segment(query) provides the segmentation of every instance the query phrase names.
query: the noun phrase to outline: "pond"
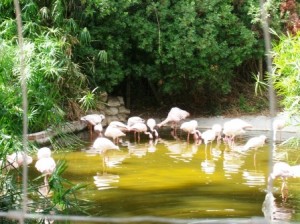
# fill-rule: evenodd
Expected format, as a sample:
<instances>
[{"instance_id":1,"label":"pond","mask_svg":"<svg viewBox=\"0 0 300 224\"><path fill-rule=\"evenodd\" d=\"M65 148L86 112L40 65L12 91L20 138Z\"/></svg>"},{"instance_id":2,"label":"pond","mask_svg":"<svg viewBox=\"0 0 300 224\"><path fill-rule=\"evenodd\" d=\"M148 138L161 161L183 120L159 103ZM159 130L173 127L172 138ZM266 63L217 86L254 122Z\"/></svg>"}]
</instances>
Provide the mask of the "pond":
<instances>
[{"instance_id":1,"label":"pond","mask_svg":"<svg viewBox=\"0 0 300 224\"><path fill-rule=\"evenodd\" d=\"M265 199L267 187L268 159L269 141L262 147L256 150L250 150L243 153L230 149L226 144L214 142L206 146L203 143L199 145L193 142L187 143L185 134L181 133L180 140L172 139L170 133L161 133L161 138L156 141L150 141L143 137L140 143L135 143L131 135L120 145L120 151L111 150L104 158L98 154L91 154L86 152L92 143L83 148L73 152L56 153L54 156L56 160L66 160L69 165L64 177L74 183L84 183L89 185L78 197L91 201L94 206L89 212L95 216L108 217L154 216L167 218L190 219L229 218L240 218L263 217L262 206ZM285 203L281 197L281 180L274 180L274 191L276 211L275 216L277 220L288 221L300 221L300 184L298 178L288 180L289 197ZM248 138L262 134L262 132L248 131L245 135L238 138L236 145L244 145ZM275 155L278 160L286 161L285 149L277 147ZM297 152L288 152L289 159L298 157ZM87 132L83 134L83 139L88 140ZM269 132L264 135L270 136Z\"/></svg>"}]
</instances>

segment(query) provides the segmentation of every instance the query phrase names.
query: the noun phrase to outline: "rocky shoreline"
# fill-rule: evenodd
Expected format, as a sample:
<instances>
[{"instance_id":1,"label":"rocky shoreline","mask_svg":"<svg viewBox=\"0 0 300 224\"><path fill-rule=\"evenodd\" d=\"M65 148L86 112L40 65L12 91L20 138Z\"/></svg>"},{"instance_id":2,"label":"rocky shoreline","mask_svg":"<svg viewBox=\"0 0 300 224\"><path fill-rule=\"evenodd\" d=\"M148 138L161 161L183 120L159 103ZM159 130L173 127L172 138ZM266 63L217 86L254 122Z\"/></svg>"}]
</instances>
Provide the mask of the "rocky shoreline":
<instances>
[{"instance_id":1,"label":"rocky shoreline","mask_svg":"<svg viewBox=\"0 0 300 224\"><path fill-rule=\"evenodd\" d=\"M28 135L28 139L31 141L34 141L39 144L46 144L50 142L50 139L56 136L61 133L74 133L82 131L86 129L87 127L86 123L79 121L75 121L64 124L60 127L53 129L49 129L44 131L31 134ZM272 127L272 121L270 117L262 115L256 116L252 115L239 116L240 119L244 120L253 125L253 128L249 129L252 131L270 131ZM207 129L211 128L213 124L218 124L223 125L227 121L233 119L232 117L218 116L212 117L206 117L190 118L186 120L190 120L193 119L197 120L199 129ZM299 119L295 118L291 119L291 123L282 129L282 133L283 132L293 133L293 135L299 135L299 127L297 126ZM112 115L115 117L109 117L104 124L104 128L111 120L118 120L118 116ZM125 122L129 116L129 112L127 115L122 114L122 121ZM284 114L279 114L273 119L284 119ZM155 118L156 122L160 122L163 118Z\"/></svg>"}]
</instances>

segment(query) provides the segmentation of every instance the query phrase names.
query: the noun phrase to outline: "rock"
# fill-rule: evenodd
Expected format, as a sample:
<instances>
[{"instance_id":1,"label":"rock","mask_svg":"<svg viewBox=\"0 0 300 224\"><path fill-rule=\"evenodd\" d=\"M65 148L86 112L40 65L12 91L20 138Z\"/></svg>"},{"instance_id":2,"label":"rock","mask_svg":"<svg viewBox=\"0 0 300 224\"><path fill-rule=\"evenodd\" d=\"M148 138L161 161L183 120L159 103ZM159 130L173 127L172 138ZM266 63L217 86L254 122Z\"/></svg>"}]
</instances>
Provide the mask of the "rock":
<instances>
[{"instance_id":1,"label":"rock","mask_svg":"<svg viewBox=\"0 0 300 224\"><path fill-rule=\"evenodd\" d=\"M106 118L109 116L116 115L120 112L119 111L117 107L106 107L105 114L107 115Z\"/></svg>"},{"instance_id":2,"label":"rock","mask_svg":"<svg viewBox=\"0 0 300 224\"><path fill-rule=\"evenodd\" d=\"M119 108L119 112L120 114L124 114L129 115L130 114L130 110L126 108L124 107L126 106L120 106Z\"/></svg>"},{"instance_id":3,"label":"rock","mask_svg":"<svg viewBox=\"0 0 300 224\"><path fill-rule=\"evenodd\" d=\"M121 103L119 99L119 97L109 97L108 99L107 106L112 107L118 107L122 104Z\"/></svg>"}]
</instances>

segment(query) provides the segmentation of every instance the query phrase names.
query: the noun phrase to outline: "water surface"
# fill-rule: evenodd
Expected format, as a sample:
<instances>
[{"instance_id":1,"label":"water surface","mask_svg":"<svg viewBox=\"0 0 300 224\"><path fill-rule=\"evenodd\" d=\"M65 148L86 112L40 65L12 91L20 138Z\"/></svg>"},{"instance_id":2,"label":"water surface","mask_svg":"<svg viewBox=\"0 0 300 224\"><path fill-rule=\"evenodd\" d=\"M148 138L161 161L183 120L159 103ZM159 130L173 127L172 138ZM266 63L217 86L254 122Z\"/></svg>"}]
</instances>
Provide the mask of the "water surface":
<instances>
[{"instance_id":1,"label":"water surface","mask_svg":"<svg viewBox=\"0 0 300 224\"><path fill-rule=\"evenodd\" d=\"M192 141L188 144L184 135L180 136L180 140L172 139L167 132L158 141L150 141L145 138L138 144L131 138L123 139L124 143L120 145L120 151L109 151L105 156L97 154L92 154L85 152L92 143L88 144L86 148L81 148L74 152L55 153L55 160L63 159L68 162L68 168L64 176L73 183L85 183L89 186L77 196L88 200L95 206L90 211L94 216L109 217L154 216L173 218L196 219L219 218L240 218L263 217L262 205L266 197L268 165L268 151L270 147L268 142L261 148L244 152L233 150L223 143L214 142L206 146L202 144L196 144ZM298 179L291 179L288 184L290 196L286 202L282 201L280 194L281 180L274 181L274 194L276 198L275 205L278 209L276 213L277 219L288 221L300 221L300 184ZM236 142L237 148L245 143L248 138L262 134L261 132L249 131ZM275 155L278 160L287 161L283 149L277 148ZM296 153L289 152L289 158L297 158Z\"/></svg>"}]
</instances>

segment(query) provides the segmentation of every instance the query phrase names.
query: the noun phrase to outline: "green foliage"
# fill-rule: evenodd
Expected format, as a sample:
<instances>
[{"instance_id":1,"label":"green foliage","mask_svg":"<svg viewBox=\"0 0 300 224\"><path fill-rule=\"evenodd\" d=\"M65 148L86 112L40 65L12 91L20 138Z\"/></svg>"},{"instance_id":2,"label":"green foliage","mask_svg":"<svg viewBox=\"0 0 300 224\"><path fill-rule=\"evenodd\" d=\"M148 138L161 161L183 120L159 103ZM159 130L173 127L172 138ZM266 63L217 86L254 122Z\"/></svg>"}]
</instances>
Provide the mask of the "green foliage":
<instances>
[{"instance_id":1,"label":"green foliage","mask_svg":"<svg viewBox=\"0 0 300 224\"><path fill-rule=\"evenodd\" d=\"M67 180L62 177L62 175L65 171L67 169L67 165L65 161L59 161L54 172L51 176L49 180L50 191L52 191L53 192L51 200L52 200L52 208L55 211L63 212L68 213L71 209L73 210L77 210L83 212L79 206L79 201L76 196L77 191L78 191L85 188L85 186L81 184L77 184L75 185L71 183Z\"/></svg>"},{"instance_id":2,"label":"green foliage","mask_svg":"<svg viewBox=\"0 0 300 224\"><path fill-rule=\"evenodd\" d=\"M90 59L84 66L93 89L97 86L101 89L111 91L115 85L121 82L130 75L137 79L146 79L153 83L162 96L177 98L189 96L197 96L207 91L213 94L222 94L230 92L230 82L236 75L234 69L252 56L257 50L258 41L254 38L258 37L250 28L250 18L240 18L241 13L248 5L242 4L242 10L236 10L235 5L225 1L187 1L181 0L176 2L170 1L127 1L122 3L114 1L97 1L98 3L87 2L86 20L82 24L91 32L91 44L93 49L81 46L76 47L80 61ZM109 59L107 63L101 63L93 59L96 52L92 49L105 50ZM88 11L93 7L94 12ZM97 10L103 12L97 14Z\"/></svg>"},{"instance_id":3,"label":"green foliage","mask_svg":"<svg viewBox=\"0 0 300 224\"><path fill-rule=\"evenodd\" d=\"M279 43L273 47L273 56L274 72L272 75L274 82L274 86L279 96L281 96L281 100L280 102L284 107L291 115L295 114L299 114L300 108L299 104L300 100L300 78L299 74L300 62L300 37L299 32L296 36L285 35L281 35Z\"/></svg>"}]
</instances>

